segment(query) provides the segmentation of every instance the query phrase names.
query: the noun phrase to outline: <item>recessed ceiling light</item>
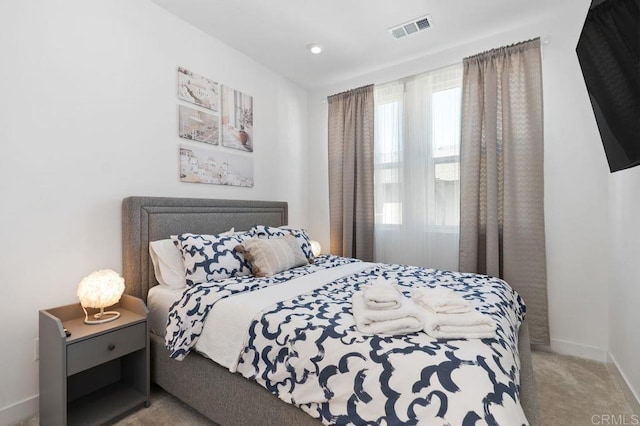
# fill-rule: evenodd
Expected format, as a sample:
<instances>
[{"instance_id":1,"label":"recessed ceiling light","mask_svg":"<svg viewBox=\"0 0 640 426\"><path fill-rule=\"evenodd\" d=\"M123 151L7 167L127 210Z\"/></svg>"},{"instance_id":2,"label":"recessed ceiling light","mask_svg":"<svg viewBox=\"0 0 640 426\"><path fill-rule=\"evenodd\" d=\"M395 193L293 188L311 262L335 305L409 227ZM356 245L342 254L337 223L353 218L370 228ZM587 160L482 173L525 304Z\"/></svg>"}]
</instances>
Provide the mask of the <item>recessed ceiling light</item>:
<instances>
[{"instance_id":1,"label":"recessed ceiling light","mask_svg":"<svg viewBox=\"0 0 640 426\"><path fill-rule=\"evenodd\" d=\"M319 54L322 52L322 48L319 44L315 44L309 44L307 47L311 53L315 54Z\"/></svg>"}]
</instances>

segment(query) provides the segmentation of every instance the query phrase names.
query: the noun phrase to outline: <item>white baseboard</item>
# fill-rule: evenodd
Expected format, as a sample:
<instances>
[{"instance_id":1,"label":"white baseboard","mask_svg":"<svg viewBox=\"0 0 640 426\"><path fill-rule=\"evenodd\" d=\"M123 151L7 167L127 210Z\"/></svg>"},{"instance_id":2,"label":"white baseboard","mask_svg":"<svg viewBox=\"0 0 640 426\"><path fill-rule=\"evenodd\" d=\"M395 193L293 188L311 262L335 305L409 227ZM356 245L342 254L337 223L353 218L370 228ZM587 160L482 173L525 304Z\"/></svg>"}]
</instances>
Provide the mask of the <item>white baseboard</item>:
<instances>
[{"instance_id":1,"label":"white baseboard","mask_svg":"<svg viewBox=\"0 0 640 426\"><path fill-rule=\"evenodd\" d=\"M559 340L552 339L550 346L546 346L535 344L531 345L532 349L547 352L552 352L564 355L568 355L597 361L606 363L609 362L609 355L607 350L590 346Z\"/></svg>"},{"instance_id":2,"label":"white baseboard","mask_svg":"<svg viewBox=\"0 0 640 426\"><path fill-rule=\"evenodd\" d=\"M29 418L36 414L39 409L39 400L38 395L36 395L0 409L0 425L5 426L10 426Z\"/></svg>"},{"instance_id":3,"label":"white baseboard","mask_svg":"<svg viewBox=\"0 0 640 426\"><path fill-rule=\"evenodd\" d=\"M637 391L632 388L629 381L619 366L613 355L609 354L610 361L609 366L610 371L615 375L621 385L624 394L627 401L631 408L634 413L640 415L640 395Z\"/></svg>"}]
</instances>

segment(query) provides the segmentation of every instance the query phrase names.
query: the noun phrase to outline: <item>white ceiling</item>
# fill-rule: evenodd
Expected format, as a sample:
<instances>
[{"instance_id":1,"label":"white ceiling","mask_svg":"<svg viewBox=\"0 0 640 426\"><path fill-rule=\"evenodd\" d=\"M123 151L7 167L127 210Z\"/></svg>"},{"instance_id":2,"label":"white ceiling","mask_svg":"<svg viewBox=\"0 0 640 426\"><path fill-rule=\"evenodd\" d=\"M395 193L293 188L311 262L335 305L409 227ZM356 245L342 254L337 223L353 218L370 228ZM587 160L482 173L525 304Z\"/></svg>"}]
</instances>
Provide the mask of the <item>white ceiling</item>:
<instances>
[{"instance_id":1,"label":"white ceiling","mask_svg":"<svg viewBox=\"0 0 640 426\"><path fill-rule=\"evenodd\" d=\"M311 88L334 83L477 39L513 29L529 22L538 21L561 3L568 3L575 0L330 0L151 0L156 4L260 63L306 88ZM396 40L390 36L386 29L424 15L431 14L432 28ZM320 55L312 55L305 47L312 42L323 46L324 50Z\"/></svg>"}]
</instances>

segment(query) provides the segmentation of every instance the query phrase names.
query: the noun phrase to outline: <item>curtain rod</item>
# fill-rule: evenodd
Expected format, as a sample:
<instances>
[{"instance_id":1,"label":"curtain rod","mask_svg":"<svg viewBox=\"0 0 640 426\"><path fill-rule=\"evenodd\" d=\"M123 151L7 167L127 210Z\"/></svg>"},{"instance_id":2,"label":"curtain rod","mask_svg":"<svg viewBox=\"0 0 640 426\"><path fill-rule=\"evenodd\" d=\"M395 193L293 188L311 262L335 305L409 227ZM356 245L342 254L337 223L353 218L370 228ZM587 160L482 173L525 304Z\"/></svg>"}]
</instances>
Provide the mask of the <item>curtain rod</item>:
<instances>
[{"instance_id":1,"label":"curtain rod","mask_svg":"<svg viewBox=\"0 0 640 426\"><path fill-rule=\"evenodd\" d=\"M489 50L482 52L469 56L470 57L476 56L485 53L498 49L511 47L515 46L532 41L536 39L540 39L541 46L547 46L551 44L551 36L547 34L547 35L535 37L531 39L519 42L509 45ZM348 92L352 90L356 90L369 85L365 85L356 89L347 90L336 94L327 96L322 99L322 103L325 104L328 102L328 98ZM394 80L391 80L383 83L371 84L375 86L389 83L392 81L401 80L409 78L414 76L408 76ZM448 67L455 65L456 64L450 64L431 70L424 71L424 73Z\"/></svg>"},{"instance_id":2,"label":"curtain rod","mask_svg":"<svg viewBox=\"0 0 640 426\"><path fill-rule=\"evenodd\" d=\"M548 34L544 36L539 36L531 39L518 42L512 44L491 49L474 54L464 58L465 60L474 58L497 52L503 51L510 50L529 43L538 41L540 46L546 46L550 44L551 38Z\"/></svg>"}]
</instances>

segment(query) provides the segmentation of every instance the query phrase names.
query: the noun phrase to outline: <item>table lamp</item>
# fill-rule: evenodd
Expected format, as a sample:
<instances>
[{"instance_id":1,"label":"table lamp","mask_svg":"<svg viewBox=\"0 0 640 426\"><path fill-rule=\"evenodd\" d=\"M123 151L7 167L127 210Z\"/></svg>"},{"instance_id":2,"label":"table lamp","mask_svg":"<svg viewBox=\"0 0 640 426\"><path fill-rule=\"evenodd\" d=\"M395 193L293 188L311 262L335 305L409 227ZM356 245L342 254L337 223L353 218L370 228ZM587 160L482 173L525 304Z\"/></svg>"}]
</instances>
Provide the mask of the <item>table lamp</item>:
<instances>
[{"instance_id":1,"label":"table lamp","mask_svg":"<svg viewBox=\"0 0 640 426\"><path fill-rule=\"evenodd\" d=\"M321 246L319 242L315 240L310 240L311 249L314 257L316 257L320 255L321 253Z\"/></svg>"},{"instance_id":2,"label":"table lamp","mask_svg":"<svg viewBox=\"0 0 640 426\"><path fill-rule=\"evenodd\" d=\"M89 324L102 324L117 319L121 314L116 311L104 311L104 308L116 304L120 299L125 289L124 280L117 272L110 270L100 270L92 273L83 279L78 286L77 294L81 305L85 313L85 318L84 323ZM86 308L99 308L100 312L96 313L93 317L95 319L90 319L88 314Z\"/></svg>"}]
</instances>

